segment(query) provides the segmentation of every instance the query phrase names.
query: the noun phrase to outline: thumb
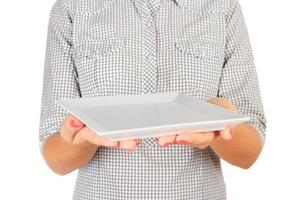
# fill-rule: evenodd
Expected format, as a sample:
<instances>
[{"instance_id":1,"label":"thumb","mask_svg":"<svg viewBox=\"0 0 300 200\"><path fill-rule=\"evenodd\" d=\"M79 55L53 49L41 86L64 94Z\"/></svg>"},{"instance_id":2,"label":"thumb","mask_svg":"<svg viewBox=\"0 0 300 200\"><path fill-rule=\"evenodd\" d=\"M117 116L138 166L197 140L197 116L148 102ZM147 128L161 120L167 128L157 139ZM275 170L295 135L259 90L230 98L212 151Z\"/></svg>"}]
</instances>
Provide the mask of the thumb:
<instances>
[{"instance_id":1,"label":"thumb","mask_svg":"<svg viewBox=\"0 0 300 200\"><path fill-rule=\"evenodd\" d=\"M66 117L64 124L61 131L61 134L63 138L64 139L68 142L72 143L73 140L78 131L83 128L84 125L79 119L72 115L70 115Z\"/></svg>"},{"instance_id":2,"label":"thumb","mask_svg":"<svg viewBox=\"0 0 300 200\"><path fill-rule=\"evenodd\" d=\"M70 129L76 130L80 130L84 124L77 118L75 116L71 115L70 114L69 121Z\"/></svg>"},{"instance_id":3,"label":"thumb","mask_svg":"<svg viewBox=\"0 0 300 200\"><path fill-rule=\"evenodd\" d=\"M226 128L226 129L220 131L220 133L221 137L225 140L229 140L232 139L232 133L230 128Z\"/></svg>"}]
</instances>

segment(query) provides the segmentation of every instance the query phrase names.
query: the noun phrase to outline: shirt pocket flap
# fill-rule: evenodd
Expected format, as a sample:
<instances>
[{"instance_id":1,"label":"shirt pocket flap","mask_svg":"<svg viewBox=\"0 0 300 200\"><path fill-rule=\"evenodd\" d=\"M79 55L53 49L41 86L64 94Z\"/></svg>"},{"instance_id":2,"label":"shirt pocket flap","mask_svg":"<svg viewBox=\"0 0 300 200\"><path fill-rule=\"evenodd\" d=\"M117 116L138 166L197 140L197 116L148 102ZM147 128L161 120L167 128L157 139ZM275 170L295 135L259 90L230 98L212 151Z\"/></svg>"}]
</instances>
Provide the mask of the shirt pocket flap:
<instances>
[{"instance_id":1,"label":"shirt pocket flap","mask_svg":"<svg viewBox=\"0 0 300 200\"><path fill-rule=\"evenodd\" d=\"M95 58L104 56L111 53L117 52L123 44L122 40L119 38L108 38L110 39L100 40L84 40L77 44L75 48L75 54L78 56L82 56L91 58Z\"/></svg>"},{"instance_id":2,"label":"shirt pocket flap","mask_svg":"<svg viewBox=\"0 0 300 200\"><path fill-rule=\"evenodd\" d=\"M175 47L182 53L191 55L197 58L206 58L219 57L222 55L220 51L221 49L219 45L203 41L192 42L182 41L176 41L175 43Z\"/></svg>"}]
</instances>

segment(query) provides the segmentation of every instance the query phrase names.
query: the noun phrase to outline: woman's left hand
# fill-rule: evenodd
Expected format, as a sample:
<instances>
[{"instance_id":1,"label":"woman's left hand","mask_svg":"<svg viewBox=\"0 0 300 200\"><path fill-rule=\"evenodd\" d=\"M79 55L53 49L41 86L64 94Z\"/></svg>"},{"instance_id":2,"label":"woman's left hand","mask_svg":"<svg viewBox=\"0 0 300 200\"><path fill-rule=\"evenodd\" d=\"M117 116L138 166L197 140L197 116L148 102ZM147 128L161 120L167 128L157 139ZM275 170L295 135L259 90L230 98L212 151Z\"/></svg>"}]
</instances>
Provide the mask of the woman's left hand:
<instances>
[{"instance_id":1,"label":"woman's left hand","mask_svg":"<svg viewBox=\"0 0 300 200\"><path fill-rule=\"evenodd\" d=\"M180 134L162 136L156 137L156 139L161 147L165 147L171 144L183 144L200 148L205 148L211 145L214 141L219 139L230 140L232 139L234 131L236 126L232 125L221 131L200 132L196 131L179 133ZM232 111L237 111L237 109L231 102L224 98L213 98L208 100L208 102L223 107Z\"/></svg>"}]
</instances>

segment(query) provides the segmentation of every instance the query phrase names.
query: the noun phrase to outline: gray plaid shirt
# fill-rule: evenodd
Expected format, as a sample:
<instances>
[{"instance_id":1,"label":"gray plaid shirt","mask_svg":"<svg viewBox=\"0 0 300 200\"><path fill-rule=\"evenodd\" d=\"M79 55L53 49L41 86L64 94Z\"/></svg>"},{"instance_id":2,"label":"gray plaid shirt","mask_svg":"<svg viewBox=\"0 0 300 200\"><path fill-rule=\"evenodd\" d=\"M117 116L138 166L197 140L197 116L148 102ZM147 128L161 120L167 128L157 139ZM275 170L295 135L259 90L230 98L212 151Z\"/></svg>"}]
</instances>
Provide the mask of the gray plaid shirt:
<instances>
[{"instance_id":1,"label":"gray plaid shirt","mask_svg":"<svg viewBox=\"0 0 300 200\"><path fill-rule=\"evenodd\" d=\"M57 0L51 10L49 21L44 73L44 79L40 121L39 137L42 149L45 140L51 135L59 131L60 125L68 113L53 101L60 98L75 98L108 95L154 93L158 92L177 91L205 100L214 97L225 97L238 107L238 111L251 117L250 123L257 131L264 144L266 124L253 57L245 24L238 0ZM137 148L135 152L130 153L126 150L107 147L99 147L93 158L84 166L79 169L73 199L80 200L113 199L176 199L226 200L226 191L219 158L210 147L203 149L182 145L172 145L162 149L153 138L146 138Z\"/></svg>"}]
</instances>

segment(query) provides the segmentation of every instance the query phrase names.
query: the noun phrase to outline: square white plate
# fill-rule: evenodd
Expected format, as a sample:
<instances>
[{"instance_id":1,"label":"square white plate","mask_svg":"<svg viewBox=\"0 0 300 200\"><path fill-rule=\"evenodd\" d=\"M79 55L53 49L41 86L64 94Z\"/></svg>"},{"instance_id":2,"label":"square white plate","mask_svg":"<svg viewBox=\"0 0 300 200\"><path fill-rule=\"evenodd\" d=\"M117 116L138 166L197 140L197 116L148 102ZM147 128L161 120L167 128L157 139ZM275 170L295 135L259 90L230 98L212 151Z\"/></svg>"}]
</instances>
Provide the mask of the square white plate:
<instances>
[{"instance_id":1,"label":"square white plate","mask_svg":"<svg viewBox=\"0 0 300 200\"><path fill-rule=\"evenodd\" d=\"M145 138L166 135L184 131L205 131L222 130L228 125L241 123L249 121L250 117L245 116L237 112L233 112L221 107L178 92L166 92L168 93L143 94L108 96L104 96L81 98L65 98L55 101L60 105L83 122L87 126L96 133L106 137L113 141L140 138Z\"/></svg>"}]
</instances>

